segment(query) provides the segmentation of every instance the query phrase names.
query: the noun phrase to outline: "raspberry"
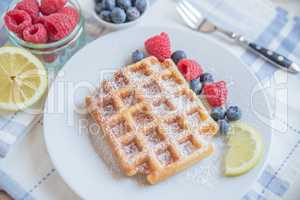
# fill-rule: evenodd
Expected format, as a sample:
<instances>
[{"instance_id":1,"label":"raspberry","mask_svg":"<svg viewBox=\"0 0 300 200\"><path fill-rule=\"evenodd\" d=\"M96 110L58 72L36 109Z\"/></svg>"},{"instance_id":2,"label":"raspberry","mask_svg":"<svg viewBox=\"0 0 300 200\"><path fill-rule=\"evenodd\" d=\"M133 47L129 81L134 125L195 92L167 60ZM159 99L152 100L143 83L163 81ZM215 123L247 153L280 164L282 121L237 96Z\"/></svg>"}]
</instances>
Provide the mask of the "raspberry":
<instances>
[{"instance_id":1,"label":"raspberry","mask_svg":"<svg viewBox=\"0 0 300 200\"><path fill-rule=\"evenodd\" d=\"M44 24L44 17L42 16L38 16L34 18L32 18L33 24L39 24L37 23Z\"/></svg>"},{"instance_id":2,"label":"raspberry","mask_svg":"<svg viewBox=\"0 0 300 200\"><path fill-rule=\"evenodd\" d=\"M68 35L72 32L76 25L74 22L74 20L66 15L61 13L55 13L48 16L44 17L44 24L48 32L49 39L52 41L57 41L63 38Z\"/></svg>"},{"instance_id":3,"label":"raspberry","mask_svg":"<svg viewBox=\"0 0 300 200\"><path fill-rule=\"evenodd\" d=\"M46 54L48 55L43 55L41 59L42 61L47 63L51 63L55 62L58 57L56 54Z\"/></svg>"},{"instance_id":4,"label":"raspberry","mask_svg":"<svg viewBox=\"0 0 300 200\"><path fill-rule=\"evenodd\" d=\"M185 79L189 81L193 80L197 78L203 73L203 69L201 67L196 61L188 59L181 59L178 64L178 68L185 78Z\"/></svg>"},{"instance_id":5,"label":"raspberry","mask_svg":"<svg viewBox=\"0 0 300 200\"><path fill-rule=\"evenodd\" d=\"M41 4L40 8L41 12L45 15L48 15L56 12L60 9L62 9L64 7L68 0L41 0Z\"/></svg>"},{"instance_id":6,"label":"raspberry","mask_svg":"<svg viewBox=\"0 0 300 200\"><path fill-rule=\"evenodd\" d=\"M168 34L164 32L163 32L159 35L157 35L152 37L145 41L145 47L148 53L156 57L161 61L163 61L166 59L171 57L171 53L170 42Z\"/></svg>"},{"instance_id":7,"label":"raspberry","mask_svg":"<svg viewBox=\"0 0 300 200\"><path fill-rule=\"evenodd\" d=\"M78 11L76 9L69 6L67 6L63 8L58 11L58 13L61 13L65 14L73 19L75 24L77 24L77 21L78 23L80 17Z\"/></svg>"},{"instance_id":8,"label":"raspberry","mask_svg":"<svg viewBox=\"0 0 300 200\"><path fill-rule=\"evenodd\" d=\"M37 1L35 0L22 0L21 2L17 3L15 9L22 10L26 12L33 18L37 17L39 14L39 6Z\"/></svg>"},{"instance_id":9,"label":"raspberry","mask_svg":"<svg viewBox=\"0 0 300 200\"><path fill-rule=\"evenodd\" d=\"M22 32L26 27L31 25L32 24L32 20L29 14L26 12L22 10L11 10L6 13L4 17L4 21L7 28L11 31L17 33L22 33Z\"/></svg>"},{"instance_id":10,"label":"raspberry","mask_svg":"<svg viewBox=\"0 0 300 200\"><path fill-rule=\"evenodd\" d=\"M23 39L26 41L33 43L45 43L49 40L48 39L47 31L43 24L36 24L29 26L24 29L23 34Z\"/></svg>"},{"instance_id":11,"label":"raspberry","mask_svg":"<svg viewBox=\"0 0 300 200\"><path fill-rule=\"evenodd\" d=\"M218 82L212 83L208 83L204 85L203 90L203 94L204 94L206 98L208 103L213 107L220 107L224 105L226 103L228 91L227 92L226 82L224 81L220 81Z\"/></svg>"}]
</instances>

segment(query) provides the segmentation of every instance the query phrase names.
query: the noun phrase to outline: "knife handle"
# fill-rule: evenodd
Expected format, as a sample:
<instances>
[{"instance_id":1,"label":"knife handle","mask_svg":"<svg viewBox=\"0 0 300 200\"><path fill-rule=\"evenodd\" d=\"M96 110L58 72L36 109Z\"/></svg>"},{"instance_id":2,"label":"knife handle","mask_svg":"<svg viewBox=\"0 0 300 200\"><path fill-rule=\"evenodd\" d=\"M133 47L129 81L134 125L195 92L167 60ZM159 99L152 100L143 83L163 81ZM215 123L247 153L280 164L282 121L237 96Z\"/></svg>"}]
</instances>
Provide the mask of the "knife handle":
<instances>
[{"instance_id":1,"label":"knife handle","mask_svg":"<svg viewBox=\"0 0 300 200\"><path fill-rule=\"evenodd\" d=\"M248 42L248 49L252 51L254 53L260 56L265 59L265 60L282 69L290 72L295 73L299 72L300 69L298 65L289 59L282 55L276 52L270 50L266 48L260 46L254 43L250 42L249 44Z\"/></svg>"}]
</instances>

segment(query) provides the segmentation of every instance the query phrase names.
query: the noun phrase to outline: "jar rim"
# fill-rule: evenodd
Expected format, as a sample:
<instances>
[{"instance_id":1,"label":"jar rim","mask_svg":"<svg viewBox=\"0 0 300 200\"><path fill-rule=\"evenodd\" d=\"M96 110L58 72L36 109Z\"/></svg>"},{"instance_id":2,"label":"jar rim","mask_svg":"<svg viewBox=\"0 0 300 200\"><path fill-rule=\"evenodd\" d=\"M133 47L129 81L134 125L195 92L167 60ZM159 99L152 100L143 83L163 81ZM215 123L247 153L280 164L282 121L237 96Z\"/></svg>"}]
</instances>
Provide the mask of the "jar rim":
<instances>
[{"instance_id":1,"label":"jar rim","mask_svg":"<svg viewBox=\"0 0 300 200\"><path fill-rule=\"evenodd\" d=\"M77 0L70 0L69 3L70 3L74 6L75 6L79 14L79 20L76 26L72 32L68 35L62 39L58 41L53 42L44 44L37 44L25 41L25 40L19 38L16 34L11 31L4 25L4 27L10 38L14 40L14 44L15 43L20 46L34 50L41 50L55 48L62 46L70 42L77 34L82 29L83 23L84 20L82 15L80 6ZM17 3L14 3L10 5L7 11L13 7Z\"/></svg>"}]
</instances>

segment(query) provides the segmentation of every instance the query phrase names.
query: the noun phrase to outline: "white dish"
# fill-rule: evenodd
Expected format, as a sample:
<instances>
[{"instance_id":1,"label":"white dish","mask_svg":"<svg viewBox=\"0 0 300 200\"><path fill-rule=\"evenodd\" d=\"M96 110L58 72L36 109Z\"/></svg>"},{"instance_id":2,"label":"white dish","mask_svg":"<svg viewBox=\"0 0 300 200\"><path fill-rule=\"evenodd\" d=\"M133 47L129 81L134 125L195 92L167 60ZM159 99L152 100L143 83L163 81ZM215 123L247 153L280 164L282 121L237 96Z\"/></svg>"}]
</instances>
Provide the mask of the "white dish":
<instances>
[{"instance_id":1,"label":"white dish","mask_svg":"<svg viewBox=\"0 0 300 200\"><path fill-rule=\"evenodd\" d=\"M99 16L97 14L95 11L95 9L93 9L93 15L94 17L101 25L106 27L112 30L118 30L128 28L133 26L141 22L143 19L147 14L150 8L150 5L149 0L146 0L147 4L145 11L142 13L140 17L133 21L128 22L119 24L111 23L104 20Z\"/></svg>"},{"instance_id":2,"label":"white dish","mask_svg":"<svg viewBox=\"0 0 300 200\"><path fill-rule=\"evenodd\" d=\"M254 90L260 87L259 83L241 62L221 46L193 32L167 28L158 28L131 29L113 33L99 39L79 51L66 65L50 89L44 117L44 135L49 154L56 168L68 185L83 199L109 199L120 200L125 198L133 200L156 199L165 199L167 194L169 199L175 200L184 199L223 199L238 200L246 193L251 185L258 177L267 159L271 142L271 128L256 115L257 111L266 115L270 115L267 102L264 94L259 92L250 97ZM214 156L208 158L181 173L174 176L165 181L153 186L144 185L135 178L123 176L113 162L110 152L100 137L91 136L96 142L91 142L86 126L77 126L80 120L85 123L90 118L85 114L80 115L74 112L75 106L83 106L84 98L90 91L81 87L98 86L100 79L100 71L105 69L109 71L128 62L132 51L138 48L143 48L143 43L146 38L163 31L168 32L172 42L173 49L184 49L190 57L199 61L204 67L206 71L212 72L217 80L227 80L229 87L229 103L241 106L243 113L243 120L252 125L261 132L265 146L265 150L262 161L251 171L243 176L231 178L223 177L221 171L222 143L220 139L216 139L216 150ZM61 88L63 83L67 84L65 91L69 90L68 94L62 95L56 91ZM58 109L65 111L53 113L49 110ZM71 96L71 92L76 86L78 90Z\"/></svg>"}]
</instances>

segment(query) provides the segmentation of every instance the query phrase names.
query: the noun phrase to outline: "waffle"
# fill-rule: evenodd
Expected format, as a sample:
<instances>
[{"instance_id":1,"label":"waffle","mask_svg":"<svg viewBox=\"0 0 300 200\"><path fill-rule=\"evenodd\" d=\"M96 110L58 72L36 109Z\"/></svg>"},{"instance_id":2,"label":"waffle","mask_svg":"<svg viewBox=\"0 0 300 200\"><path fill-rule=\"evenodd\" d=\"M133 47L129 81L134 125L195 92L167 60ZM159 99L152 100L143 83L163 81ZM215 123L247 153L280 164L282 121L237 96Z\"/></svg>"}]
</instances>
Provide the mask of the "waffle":
<instances>
[{"instance_id":1,"label":"waffle","mask_svg":"<svg viewBox=\"0 0 300 200\"><path fill-rule=\"evenodd\" d=\"M148 57L139 62L124 68L115 72L113 77L109 80L104 80L92 96L86 97L86 105L89 112L98 125L100 126L110 145L112 150L125 174L131 176L138 174L144 174L150 184L154 184L165 179L210 155L213 151L213 147L207 138L215 134L218 130L217 124L211 119L201 101L189 87L187 83L171 59L160 62L154 57Z\"/></svg>"}]
</instances>

